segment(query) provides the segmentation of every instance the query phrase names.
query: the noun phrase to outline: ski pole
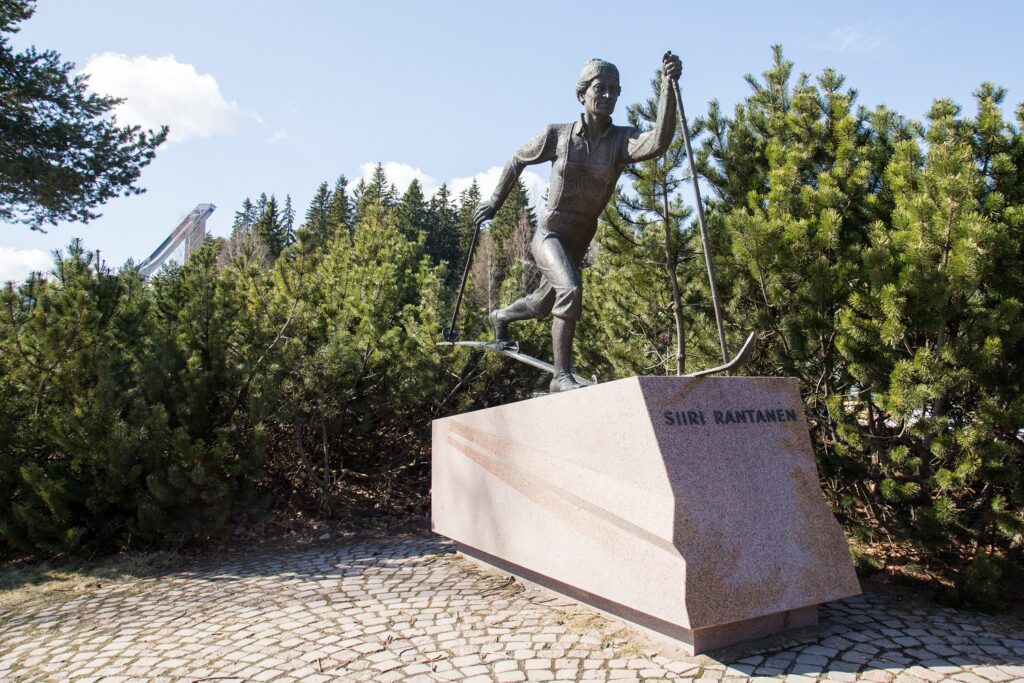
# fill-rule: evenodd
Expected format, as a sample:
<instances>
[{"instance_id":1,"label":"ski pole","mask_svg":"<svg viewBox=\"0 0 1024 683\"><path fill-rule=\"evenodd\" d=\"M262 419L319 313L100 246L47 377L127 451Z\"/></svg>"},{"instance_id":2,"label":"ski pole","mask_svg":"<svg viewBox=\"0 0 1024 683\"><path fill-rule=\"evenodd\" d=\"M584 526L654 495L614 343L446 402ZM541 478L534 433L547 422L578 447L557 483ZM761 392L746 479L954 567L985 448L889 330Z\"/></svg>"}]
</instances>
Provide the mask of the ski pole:
<instances>
[{"instance_id":1,"label":"ski pole","mask_svg":"<svg viewBox=\"0 0 1024 683\"><path fill-rule=\"evenodd\" d=\"M686 153L691 174L699 225L704 252L717 328L724 363L729 363L720 302L716 283L716 279L710 249L709 237L706 225L695 162L692 150L688 126L685 115L678 81L672 80L672 85L676 99L677 111L681 125Z\"/></svg>"},{"instance_id":2,"label":"ski pole","mask_svg":"<svg viewBox=\"0 0 1024 683\"><path fill-rule=\"evenodd\" d=\"M458 340L458 335L455 328L461 302L471 266L473 256L480 231L484 223L490 223L489 219L488 221L483 221L476 225L471 241L463 274L455 304L450 326L442 329L442 339L446 342L453 343Z\"/></svg>"}]
</instances>

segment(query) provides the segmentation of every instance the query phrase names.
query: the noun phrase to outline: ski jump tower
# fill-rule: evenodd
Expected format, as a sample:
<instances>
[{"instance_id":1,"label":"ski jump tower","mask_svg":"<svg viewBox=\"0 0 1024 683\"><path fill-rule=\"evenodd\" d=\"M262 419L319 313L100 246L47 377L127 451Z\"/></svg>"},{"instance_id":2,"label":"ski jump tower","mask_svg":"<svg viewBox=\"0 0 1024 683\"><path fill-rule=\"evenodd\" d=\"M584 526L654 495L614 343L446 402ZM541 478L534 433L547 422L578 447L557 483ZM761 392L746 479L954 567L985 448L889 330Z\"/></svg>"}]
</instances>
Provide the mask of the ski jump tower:
<instances>
[{"instance_id":1,"label":"ski jump tower","mask_svg":"<svg viewBox=\"0 0 1024 683\"><path fill-rule=\"evenodd\" d=\"M174 261L180 264L184 264L193 252L201 246L206 236L206 221L216 208L213 204L198 204L170 234L150 256L140 264L139 270L143 278L148 278L160 268L165 262Z\"/></svg>"}]
</instances>

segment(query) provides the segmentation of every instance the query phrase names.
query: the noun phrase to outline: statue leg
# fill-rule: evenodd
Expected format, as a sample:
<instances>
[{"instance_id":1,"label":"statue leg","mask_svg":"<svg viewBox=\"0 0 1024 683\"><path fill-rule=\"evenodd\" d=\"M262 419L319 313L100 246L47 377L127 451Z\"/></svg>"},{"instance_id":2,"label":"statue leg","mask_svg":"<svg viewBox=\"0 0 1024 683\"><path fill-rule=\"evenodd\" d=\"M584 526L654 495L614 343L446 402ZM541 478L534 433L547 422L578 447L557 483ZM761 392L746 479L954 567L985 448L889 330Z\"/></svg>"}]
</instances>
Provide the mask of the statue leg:
<instances>
[{"instance_id":1,"label":"statue leg","mask_svg":"<svg viewBox=\"0 0 1024 683\"><path fill-rule=\"evenodd\" d=\"M507 307L490 311L489 320L495 335L495 340L500 343L505 343L513 341L509 332L509 323L521 320L542 318L549 313L554 302L554 291L546 280L542 278L540 285L534 292L515 301Z\"/></svg>"},{"instance_id":2,"label":"statue leg","mask_svg":"<svg viewBox=\"0 0 1024 683\"><path fill-rule=\"evenodd\" d=\"M535 245L534 254L537 262L554 292L552 310L554 317L552 328L553 361L555 373L550 385L550 392L554 393L581 387L572 376L572 348L575 331L582 309L582 278L574 258L561 237L549 235Z\"/></svg>"},{"instance_id":3,"label":"statue leg","mask_svg":"<svg viewBox=\"0 0 1024 683\"><path fill-rule=\"evenodd\" d=\"M572 373L572 347L577 320L555 317L552 326L553 355L555 371L554 376L550 383L549 392L554 393L579 388L583 386L577 383Z\"/></svg>"}]
</instances>

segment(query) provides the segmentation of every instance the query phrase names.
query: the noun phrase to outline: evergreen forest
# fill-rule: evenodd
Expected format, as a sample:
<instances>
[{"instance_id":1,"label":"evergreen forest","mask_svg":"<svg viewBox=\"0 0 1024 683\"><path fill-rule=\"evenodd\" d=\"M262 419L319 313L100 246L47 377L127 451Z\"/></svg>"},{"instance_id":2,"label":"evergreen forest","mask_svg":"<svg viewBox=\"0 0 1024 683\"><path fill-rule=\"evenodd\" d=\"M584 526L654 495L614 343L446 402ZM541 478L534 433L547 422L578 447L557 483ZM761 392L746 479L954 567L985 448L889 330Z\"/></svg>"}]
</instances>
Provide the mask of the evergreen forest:
<instances>
[{"instance_id":1,"label":"evergreen forest","mask_svg":"<svg viewBox=\"0 0 1024 683\"><path fill-rule=\"evenodd\" d=\"M77 239L54 258L52 271L0 289L0 555L36 557L195 545L276 511L299 510L305 514L424 518L429 509L430 421L437 417L530 397L539 385L537 371L495 355L436 346L452 308L473 232L472 212L482 197L476 185L456 196L444 185L430 197L415 180L399 194L380 166L368 181L323 183L304 212L270 191L240 203L230 237L211 239L184 265L169 266L146 282L132 262L112 269ZM768 70L747 78L750 94L729 112L714 101L691 123L730 350L757 329L759 345L740 373L798 378L825 494L865 568L917 567L941 578L948 601L995 609L1024 578L1024 105L1009 116L1005 90L984 82L968 104L938 98L921 121L883 107L867 109L836 71L801 75L776 46ZM636 375L674 375L719 365L721 358L683 143L679 133L667 156L629 167L605 211L584 269L584 312L576 340L577 372L604 381ZM463 339L487 339L486 312L531 290L539 276L530 261L529 241L541 212L520 184L478 242L459 326ZM550 357L549 321L520 323L514 331L526 354ZM628 106L627 120L640 128L653 125L660 81L654 78L649 99Z\"/></svg>"}]
</instances>

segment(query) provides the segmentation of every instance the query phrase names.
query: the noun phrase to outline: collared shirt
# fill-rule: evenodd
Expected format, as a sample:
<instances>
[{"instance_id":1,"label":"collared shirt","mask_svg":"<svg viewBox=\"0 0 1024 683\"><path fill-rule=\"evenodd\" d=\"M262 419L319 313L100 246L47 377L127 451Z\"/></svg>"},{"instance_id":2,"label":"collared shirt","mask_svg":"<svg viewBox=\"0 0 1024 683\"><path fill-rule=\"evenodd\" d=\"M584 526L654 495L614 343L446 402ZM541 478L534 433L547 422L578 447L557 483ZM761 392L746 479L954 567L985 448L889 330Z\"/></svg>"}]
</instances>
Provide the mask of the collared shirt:
<instances>
[{"instance_id":1,"label":"collared shirt","mask_svg":"<svg viewBox=\"0 0 1024 683\"><path fill-rule=\"evenodd\" d=\"M627 145L630 139L640 134L637 128L610 124L603 134L591 143L582 114L578 122L548 125L543 132L517 150L513 157L515 163L523 165L552 162L547 209L543 223L550 231L559 232L557 221L547 220L565 212L575 214L574 224L580 219L588 223L596 221L611 195L625 165L629 162Z\"/></svg>"},{"instance_id":2,"label":"collared shirt","mask_svg":"<svg viewBox=\"0 0 1024 683\"><path fill-rule=\"evenodd\" d=\"M499 208L526 166L551 161L552 165L547 209L541 221L540 230L554 232L570 237L589 240L596 228L597 220L612 193L624 167L628 164L656 157L668 149L673 135L675 107L671 88L664 87L658 107L658 117L654 129L645 133L634 127L609 125L608 130L591 145L586 135L586 128L582 115L579 122L549 125L537 136L517 150L505 165L489 204L490 215Z\"/></svg>"}]
</instances>

